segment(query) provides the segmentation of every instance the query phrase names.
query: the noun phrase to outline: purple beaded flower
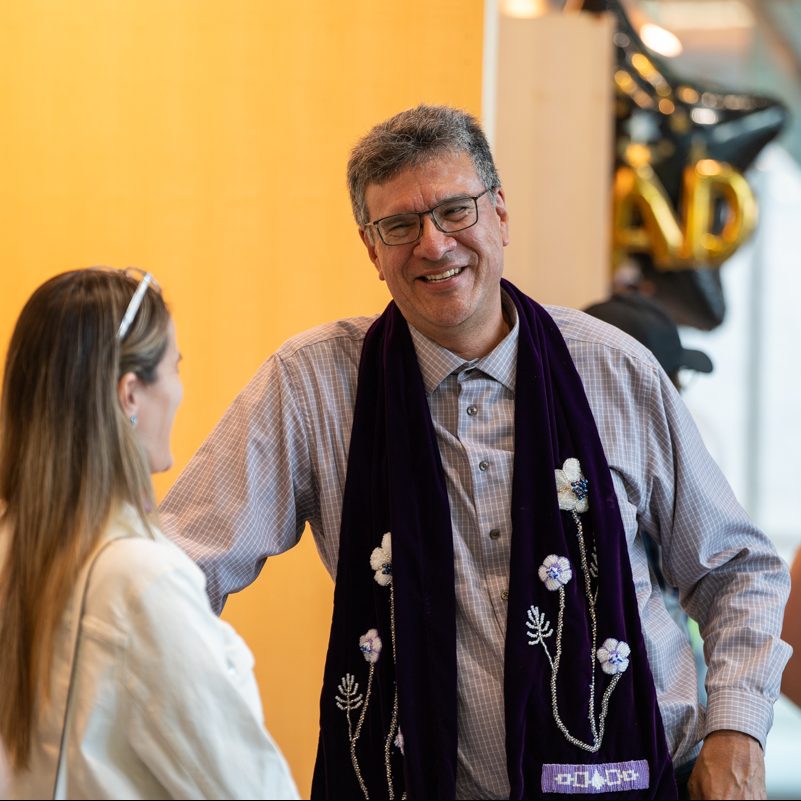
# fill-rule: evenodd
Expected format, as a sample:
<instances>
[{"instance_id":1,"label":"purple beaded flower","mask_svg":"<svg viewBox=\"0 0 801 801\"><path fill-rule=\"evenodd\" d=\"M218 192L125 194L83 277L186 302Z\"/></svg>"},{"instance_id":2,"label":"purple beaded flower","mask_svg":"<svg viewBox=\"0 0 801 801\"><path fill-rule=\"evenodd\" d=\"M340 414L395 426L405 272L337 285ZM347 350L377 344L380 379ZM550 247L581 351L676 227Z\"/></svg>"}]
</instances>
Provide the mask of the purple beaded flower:
<instances>
[{"instance_id":1,"label":"purple beaded flower","mask_svg":"<svg viewBox=\"0 0 801 801\"><path fill-rule=\"evenodd\" d=\"M607 638L597 652L597 657L604 672L611 675L622 673L626 670L629 664L630 647L626 642L617 640L612 638Z\"/></svg>"},{"instance_id":2,"label":"purple beaded flower","mask_svg":"<svg viewBox=\"0 0 801 801\"><path fill-rule=\"evenodd\" d=\"M583 476L579 460L571 457L565 461L562 469L556 469L555 474L559 505L560 509L567 511L574 511L580 513L586 512L589 508L588 493L588 480Z\"/></svg>"},{"instance_id":3,"label":"purple beaded flower","mask_svg":"<svg viewBox=\"0 0 801 801\"><path fill-rule=\"evenodd\" d=\"M366 661L371 664L375 664L378 660L382 647L382 643L377 631L375 628L369 630L366 634L360 637L359 644L360 651L362 652Z\"/></svg>"},{"instance_id":4,"label":"purple beaded flower","mask_svg":"<svg viewBox=\"0 0 801 801\"><path fill-rule=\"evenodd\" d=\"M388 531L382 538L381 546L374 549L370 558L370 566L375 572L374 578L377 583L382 586L389 586L392 582L392 558L391 535Z\"/></svg>"},{"instance_id":5,"label":"purple beaded flower","mask_svg":"<svg viewBox=\"0 0 801 801\"><path fill-rule=\"evenodd\" d=\"M551 591L557 590L567 584L572 577L572 569L569 560L565 557L552 554L546 557L543 563L539 568L538 573L540 579L544 582L547 589Z\"/></svg>"}]
</instances>

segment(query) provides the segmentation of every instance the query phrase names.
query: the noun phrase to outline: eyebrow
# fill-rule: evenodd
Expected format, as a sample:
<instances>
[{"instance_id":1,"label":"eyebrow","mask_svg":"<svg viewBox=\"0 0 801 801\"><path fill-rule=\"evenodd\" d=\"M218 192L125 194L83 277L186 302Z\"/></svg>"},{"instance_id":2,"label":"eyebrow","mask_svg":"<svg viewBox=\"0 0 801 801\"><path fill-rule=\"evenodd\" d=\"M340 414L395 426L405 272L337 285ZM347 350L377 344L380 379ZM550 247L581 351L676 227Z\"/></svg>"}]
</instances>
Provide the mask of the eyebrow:
<instances>
[{"instance_id":1,"label":"eyebrow","mask_svg":"<svg viewBox=\"0 0 801 801\"><path fill-rule=\"evenodd\" d=\"M424 213L430 212L431 210L449 202L464 199L471 199L476 196L470 194L468 189L461 192L447 197L439 201L433 206L421 212L411 211L399 212L387 215L379 219L378 221L382 221L396 216L417 215Z\"/></svg>"}]
</instances>

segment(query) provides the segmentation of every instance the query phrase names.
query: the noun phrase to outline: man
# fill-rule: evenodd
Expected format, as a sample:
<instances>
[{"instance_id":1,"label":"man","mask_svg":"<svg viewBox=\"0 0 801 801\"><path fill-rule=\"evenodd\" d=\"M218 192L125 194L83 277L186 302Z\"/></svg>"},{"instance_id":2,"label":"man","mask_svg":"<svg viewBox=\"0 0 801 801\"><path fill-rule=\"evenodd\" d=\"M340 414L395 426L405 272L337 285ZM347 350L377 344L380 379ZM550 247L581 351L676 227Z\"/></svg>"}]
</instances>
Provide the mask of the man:
<instances>
[{"instance_id":1,"label":"man","mask_svg":"<svg viewBox=\"0 0 801 801\"><path fill-rule=\"evenodd\" d=\"M255 579L265 558L292 547L308 520L327 568L336 578L334 612L321 701L321 732L313 790L314 797L523 798L562 793L673 797L698 756L689 786L697 798L762 797L765 789L762 750L788 649L778 639L788 571L766 538L751 525L705 450L683 404L648 351L576 310L543 309L501 279L509 226L506 202L486 140L473 117L450 108L419 106L376 126L354 149L347 169L351 198L362 241L394 300L379 318L342 320L290 339L256 374L190 463L163 504L163 524L204 568L214 606ZM692 653L653 586L638 528L647 530L665 550L665 568L701 629L709 650L709 709L698 709Z\"/></svg>"}]
</instances>

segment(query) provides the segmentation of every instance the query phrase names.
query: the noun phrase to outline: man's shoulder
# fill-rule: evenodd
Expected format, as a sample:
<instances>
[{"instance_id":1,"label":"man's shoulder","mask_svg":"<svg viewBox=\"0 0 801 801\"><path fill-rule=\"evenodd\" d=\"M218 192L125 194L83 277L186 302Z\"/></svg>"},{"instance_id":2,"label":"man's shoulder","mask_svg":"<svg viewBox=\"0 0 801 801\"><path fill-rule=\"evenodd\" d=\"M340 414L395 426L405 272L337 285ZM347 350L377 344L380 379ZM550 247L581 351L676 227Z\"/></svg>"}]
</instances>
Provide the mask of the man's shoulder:
<instances>
[{"instance_id":1,"label":"man's shoulder","mask_svg":"<svg viewBox=\"0 0 801 801\"><path fill-rule=\"evenodd\" d=\"M599 359L613 367L624 362L640 366L647 371L660 370L657 360L648 349L634 338L614 326L574 308L546 305L546 310L551 316L559 329L578 367L588 360L597 363Z\"/></svg>"},{"instance_id":2,"label":"man's shoulder","mask_svg":"<svg viewBox=\"0 0 801 801\"><path fill-rule=\"evenodd\" d=\"M312 355L315 351L336 350L351 351L355 349L360 353L366 332L379 315L345 318L325 323L302 332L285 341L277 351L275 355L282 360L292 360L300 354Z\"/></svg>"},{"instance_id":3,"label":"man's shoulder","mask_svg":"<svg viewBox=\"0 0 801 801\"><path fill-rule=\"evenodd\" d=\"M354 386L365 335L377 316L369 317L355 317L335 320L304 331L288 339L262 363L250 381L242 391L239 398L265 409L262 405L265 396L289 384L293 390L299 393L333 392L342 393L344 387Z\"/></svg>"}]
</instances>

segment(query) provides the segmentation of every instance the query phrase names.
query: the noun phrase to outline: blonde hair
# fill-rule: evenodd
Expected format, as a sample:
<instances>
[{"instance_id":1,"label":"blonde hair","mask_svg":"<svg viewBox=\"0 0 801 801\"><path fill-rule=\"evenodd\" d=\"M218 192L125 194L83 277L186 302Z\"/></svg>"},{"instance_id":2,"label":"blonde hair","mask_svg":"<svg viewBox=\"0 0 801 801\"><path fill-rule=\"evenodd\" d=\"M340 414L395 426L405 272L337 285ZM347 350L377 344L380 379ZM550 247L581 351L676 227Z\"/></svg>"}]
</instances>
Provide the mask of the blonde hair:
<instances>
[{"instance_id":1,"label":"blonde hair","mask_svg":"<svg viewBox=\"0 0 801 801\"><path fill-rule=\"evenodd\" d=\"M0 589L0 669L4 687L0 699L0 735L15 769L28 766L37 713L50 697L51 665L55 632L82 567L97 544L112 514L123 502L133 504L146 526L155 521L155 505L147 459L117 397L117 381L129 371L151 384L167 347L169 314L158 291L150 287L122 342L117 336L120 324L139 279L121 271L90 269L56 275L37 289L23 308L12 336L5 367L0 422L0 530L8 542Z\"/></svg>"}]
</instances>

